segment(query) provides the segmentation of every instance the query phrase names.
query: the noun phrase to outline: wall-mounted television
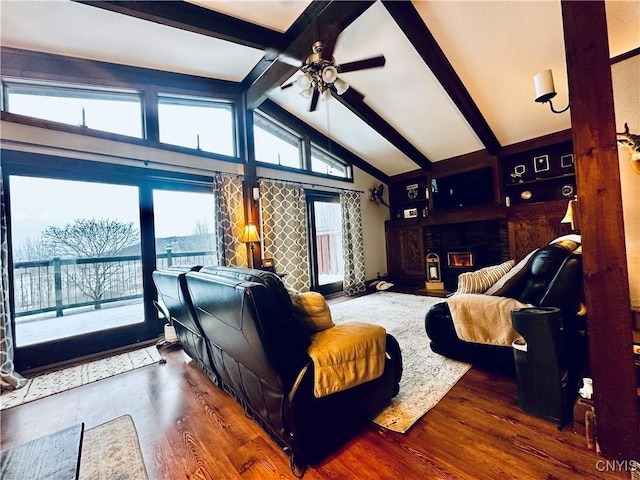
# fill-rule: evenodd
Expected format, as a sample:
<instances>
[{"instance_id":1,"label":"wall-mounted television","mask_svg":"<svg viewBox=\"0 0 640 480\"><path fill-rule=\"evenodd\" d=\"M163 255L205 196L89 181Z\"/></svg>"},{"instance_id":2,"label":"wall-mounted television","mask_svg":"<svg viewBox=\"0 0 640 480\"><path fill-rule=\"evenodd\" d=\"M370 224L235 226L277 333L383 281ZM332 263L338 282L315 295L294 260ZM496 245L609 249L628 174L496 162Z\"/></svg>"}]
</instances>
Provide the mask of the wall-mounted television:
<instances>
[{"instance_id":1,"label":"wall-mounted television","mask_svg":"<svg viewBox=\"0 0 640 480\"><path fill-rule=\"evenodd\" d=\"M484 168L447 176L432 178L430 187L433 203L434 210L448 209L458 207L464 207L485 204L494 202L493 175L492 167L484 167Z\"/></svg>"}]
</instances>

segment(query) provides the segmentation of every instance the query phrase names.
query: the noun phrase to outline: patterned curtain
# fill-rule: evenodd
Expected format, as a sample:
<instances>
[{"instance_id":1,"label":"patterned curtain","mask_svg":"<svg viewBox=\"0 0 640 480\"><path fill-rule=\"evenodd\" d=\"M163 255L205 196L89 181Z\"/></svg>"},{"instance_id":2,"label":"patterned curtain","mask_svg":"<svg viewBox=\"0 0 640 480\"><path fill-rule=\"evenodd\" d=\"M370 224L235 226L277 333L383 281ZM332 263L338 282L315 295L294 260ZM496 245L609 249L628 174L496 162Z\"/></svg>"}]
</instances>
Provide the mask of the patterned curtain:
<instances>
[{"instance_id":1,"label":"patterned curtain","mask_svg":"<svg viewBox=\"0 0 640 480\"><path fill-rule=\"evenodd\" d=\"M366 290L365 281L366 278L365 271L363 235L362 227L360 193L352 191L344 191L340 193L340 199L342 214L343 248L345 265L344 272L343 290L346 296L351 296Z\"/></svg>"},{"instance_id":2,"label":"patterned curtain","mask_svg":"<svg viewBox=\"0 0 640 480\"><path fill-rule=\"evenodd\" d=\"M277 271L286 274L282 281L288 289L303 291L309 290L308 259L306 225L306 205L304 189L299 185L294 185L270 181L260 180L262 234L264 257L273 258Z\"/></svg>"},{"instance_id":3,"label":"patterned curtain","mask_svg":"<svg viewBox=\"0 0 640 480\"><path fill-rule=\"evenodd\" d=\"M0 391L8 389L14 389L22 387L26 384L26 379L15 372L13 361L13 342L9 298L9 292L7 222L5 210L3 185L2 168L0 164L0 229L1 255L0 262L1 268L0 295L1 300L0 307Z\"/></svg>"},{"instance_id":4,"label":"patterned curtain","mask_svg":"<svg viewBox=\"0 0 640 480\"><path fill-rule=\"evenodd\" d=\"M246 245L238 240L244 226L245 220L242 179L219 174L214 177L214 193L216 205L216 235L218 258L218 264L223 266L248 267L248 259Z\"/></svg>"}]
</instances>

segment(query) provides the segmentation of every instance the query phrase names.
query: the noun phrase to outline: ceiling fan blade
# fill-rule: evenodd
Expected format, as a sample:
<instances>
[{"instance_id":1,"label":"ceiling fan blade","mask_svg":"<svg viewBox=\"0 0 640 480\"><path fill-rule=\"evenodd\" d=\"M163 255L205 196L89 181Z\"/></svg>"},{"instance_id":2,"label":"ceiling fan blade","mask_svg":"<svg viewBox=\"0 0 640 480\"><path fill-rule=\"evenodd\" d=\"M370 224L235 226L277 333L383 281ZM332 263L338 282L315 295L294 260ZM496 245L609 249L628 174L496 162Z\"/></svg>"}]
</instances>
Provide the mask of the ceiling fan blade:
<instances>
[{"instance_id":1,"label":"ceiling fan blade","mask_svg":"<svg viewBox=\"0 0 640 480\"><path fill-rule=\"evenodd\" d=\"M281 62L294 67L299 68L303 65L303 61L297 58L290 55L284 53L280 53L277 58L277 60Z\"/></svg>"},{"instance_id":2,"label":"ceiling fan blade","mask_svg":"<svg viewBox=\"0 0 640 480\"><path fill-rule=\"evenodd\" d=\"M309 110L311 112L315 111L318 101L319 97L319 93L317 89L315 88L314 87L312 94L311 102Z\"/></svg>"},{"instance_id":3,"label":"ceiling fan blade","mask_svg":"<svg viewBox=\"0 0 640 480\"><path fill-rule=\"evenodd\" d=\"M264 59L268 61L274 61L276 60L288 65L298 68L300 68L303 64L302 60L285 53L272 48L266 48L265 51Z\"/></svg>"},{"instance_id":4,"label":"ceiling fan blade","mask_svg":"<svg viewBox=\"0 0 640 480\"><path fill-rule=\"evenodd\" d=\"M365 69L375 68L385 66L386 60L384 56L380 56L347 63L340 65L339 72L344 73Z\"/></svg>"}]
</instances>

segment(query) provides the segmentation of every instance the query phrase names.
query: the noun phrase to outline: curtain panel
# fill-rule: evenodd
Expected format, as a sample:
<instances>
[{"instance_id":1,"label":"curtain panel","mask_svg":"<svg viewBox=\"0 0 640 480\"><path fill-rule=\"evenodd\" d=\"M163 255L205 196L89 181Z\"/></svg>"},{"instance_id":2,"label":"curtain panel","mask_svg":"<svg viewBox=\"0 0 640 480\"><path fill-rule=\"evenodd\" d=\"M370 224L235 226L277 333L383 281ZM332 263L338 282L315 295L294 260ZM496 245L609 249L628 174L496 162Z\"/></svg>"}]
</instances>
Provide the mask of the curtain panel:
<instances>
[{"instance_id":1,"label":"curtain panel","mask_svg":"<svg viewBox=\"0 0 640 480\"><path fill-rule=\"evenodd\" d=\"M260 180L261 222L263 246L263 254L265 258L273 258L278 272L286 274L282 280L288 289L303 291L309 290L308 258L307 241L305 192L301 185L294 185L276 181Z\"/></svg>"},{"instance_id":2,"label":"curtain panel","mask_svg":"<svg viewBox=\"0 0 640 480\"><path fill-rule=\"evenodd\" d=\"M0 293L1 300L0 307L0 391L19 388L26 384L26 379L19 375L15 370L13 361L14 357L14 351L9 298L8 241L7 220L4 199L4 192L2 172L2 167L0 164L0 239L1 245L0 260L1 270Z\"/></svg>"},{"instance_id":3,"label":"curtain panel","mask_svg":"<svg viewBox=\"0 0 640 480\"><path fill-rule=\"evenodd\" d=\"M343 290L346 296L351 296L366 290L365 279L366 281L364 254L364 249L362 225L360 193L353 191L342 191L340 194L340 200L342 215L343 249L344 253L344 271Z\"/></svg>"},{"instance_id":4,"label":"curtain panel","mask_svg":"<svg viewBox=\"0 0 640 480\"><path fill-rule=\"evenodd\" d=\"M245 222L245 216L242 180L238 177L233 177L219 174L214 177L214 194L216 205L215 217L218 264L222 266L248 267L248 259L246 245L239 241Z\"/></svg>"}]
</instances>

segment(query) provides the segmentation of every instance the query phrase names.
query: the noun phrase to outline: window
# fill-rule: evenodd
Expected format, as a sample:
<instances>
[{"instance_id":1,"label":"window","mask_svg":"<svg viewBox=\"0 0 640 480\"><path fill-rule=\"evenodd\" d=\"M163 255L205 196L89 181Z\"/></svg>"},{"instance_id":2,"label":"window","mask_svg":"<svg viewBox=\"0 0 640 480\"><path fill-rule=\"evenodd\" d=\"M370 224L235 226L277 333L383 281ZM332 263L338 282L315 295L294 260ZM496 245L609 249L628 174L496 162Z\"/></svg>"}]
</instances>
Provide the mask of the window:
<instances>
[{"instance_id":1,"label":"window","mask_svg":"<svg viewBox=\"0 0 640 480\"><path fill-rule=\"evenodd\" d=\"M346 178L350 178L350 168L342 162L332 155L319 148L312 144L311 149L311 169L313 172Z\"/></svg>"},{"instance_id":2,"label":"window","mask_svg":"<svg viewBox=\"0 0 640 480\"><path fill-rule=\"evenodd\" d=\"M231 156L235 156L234 112L231 104L204 98L162 95L158 96L159 138L160 142L175 145Z\"/></svg>"},{"instance_id":3,"label":"window","mask_svg":"<svg viewBox=\"0 0 640 480\"><path fill-rule=\"evenodd\" d=\"M257 161L277 165L300 169L302 168L302 158L301 154L302 140L301 138L278 124L258 114L254 114L254 130L255 156Z\"/></svg>"},{"instance_id":4,"label":"window","mask_svg":"<svg viewBox=\"0 0 640 480\"><path fill-rule=\"evenodd\" d=\"M99 89L94 87L77 85L54 85L37 83L8 81L4 83L5 97L5 108L8 112L73 125L139 138L143 138L142 105L140 93L130 90Z\"/></svg>"}]
</instances>

